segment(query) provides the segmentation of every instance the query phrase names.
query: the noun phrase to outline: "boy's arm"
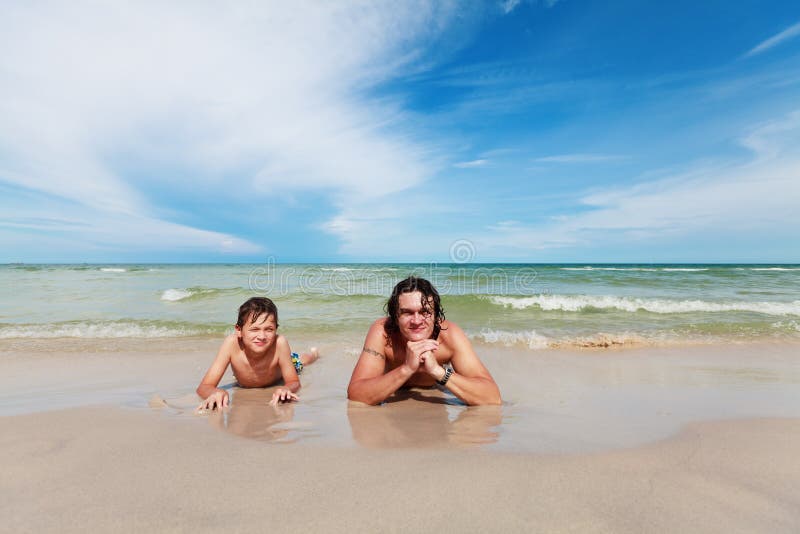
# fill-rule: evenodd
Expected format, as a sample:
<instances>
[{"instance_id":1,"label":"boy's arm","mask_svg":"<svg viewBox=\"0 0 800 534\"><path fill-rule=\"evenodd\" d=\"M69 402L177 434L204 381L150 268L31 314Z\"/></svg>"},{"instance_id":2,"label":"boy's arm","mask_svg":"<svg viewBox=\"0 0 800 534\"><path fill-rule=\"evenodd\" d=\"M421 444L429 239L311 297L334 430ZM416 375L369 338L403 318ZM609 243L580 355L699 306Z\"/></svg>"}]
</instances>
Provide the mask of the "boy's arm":
<instances>
[{"instance_id":1,"label":"boy's arm","mask_svg":"<svg viewBox=\"0 0 800 534\"><path fill-rule=\"evenodd\" d=\"M213 409L215 406L220 408L228 406L229 400L228 392L217 387L229 364L230 364L232 344L236 343L236 336L232 335L224 340L213 362L207 371L196 390L196 393L204 400L197 409Z\"/></svg>"},{"instance_id":2,"label":"boy's arm","mask_svg":"<svg viewBox=\"0 0 800 534\"><path fill-rule=\"evenodd\" d=\"M387 397L395 392L412 376L416 369L405 364L399 366L387 373L386 368L385 342L383 321L379 320L374 323L368 332L362 352L352 374L347 393L349 399L373 405L383 402Z\"/></svg>"},{"instance_id":3,"label":"boy's arm","mask_svg":"<svg viewBox=\"0 0 800 534\"><path fill-rule=\"evenodd\" d=\"M301 386L295 367L291 359L291 351L288 342L283 336L279 336L276 342L276 347L278 362L284 383L282 387L277 388L272 397L271 404L276 404L279 402L287 402L300 399L296 394L299 390Z\"/></svg>"}]
</instances>

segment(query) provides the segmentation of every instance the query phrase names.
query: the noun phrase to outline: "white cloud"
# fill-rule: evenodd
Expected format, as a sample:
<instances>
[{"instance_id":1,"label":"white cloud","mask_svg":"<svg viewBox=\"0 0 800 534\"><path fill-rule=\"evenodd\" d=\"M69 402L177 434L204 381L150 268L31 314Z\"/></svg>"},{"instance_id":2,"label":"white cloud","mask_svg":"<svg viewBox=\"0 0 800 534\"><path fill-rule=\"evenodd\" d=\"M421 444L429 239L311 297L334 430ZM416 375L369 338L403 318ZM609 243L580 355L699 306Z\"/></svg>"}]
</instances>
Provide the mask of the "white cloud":
<instances>
[{"instance_id":1,"label":"white cloud","mask_svg":"<svg viewBox=\"0 0 800 534\"><path fill-rule=\"evenodd\" d=\"M781 261L794 257L800 249L796 228L800 228L800 134L800 111L753 127L742 136L741 145L752 152L747 162L696 163L687 171L625 187L615 186L577 193L576 200L579 208L572 213L544 216L536 224L527 219L500 219L483 230L477 229L472 220L482 211L479 206L463 204L456 191L451 194L419 189L405 193L401 202L384 199L380 202L352 206L324 229L342 237L341 253L365 260L388 259L395 261L446 261L451 244L459 238L473 242L477 261L547 258L554 260L606 254L603 261L614 261L623 252L632 261L647 261L652 250L663 250L661 258L668 262L674 253L696 254L689 261L710 261L707 248L688 253L692 240L720 241L726 248L718 260L738 261L740 257L765 261L760 245L766 235L780 243L786 255ZM543 202L543 198L518 199L522 204ZM683 243L677 251L671 243ZM736 243L748 243L737 249Z\"/></svg>"},{"instance_id":2,"label":"white cloud","mask_svg":"<svg viewBox=\"0 0 800 534\"><path fill-rule=\"evenodd\" d=\"M522 0L502 0L500 3L500 7L504 14L508 14L514 11L518 7ZM543 0L542 2L547 8L551 8L561 0ZM535 2L535 0L532 1Z\"/></svg>"},{"instance_id":3,"label":"white cloud","mask_svg":"<svg viewBox=\"0 0 800 534\"><path fill-rule=\"evenodd\" d=\"M501 2L501 8L503 12L507 14L511 12L520 4L520 0L505 0Z\"/></svg>"},{"instance_id":4,"label":"white cloud","mask_svg":"<svg viewBox=\"0 0 800 534\"><path fill-rule=\"evenodd\" d=\"M800 145L800 113L796 112L783 118L759 125L742 138L742 145L754 151L752 160L738 165L699 166L692 171L668 178L631 187L611 189L584 194L580 202L588 209L577 214L553 219L549 224L532 225L499 223L490 227L488 233L475 237L477 248L487 254L501 254L512 257L550 248L584 247L596 244L629 246L634 251L644 243L652 245L671 239L714 236L732 243L745 237L755 238L782 233L792 241L785 242L787 255L799 245L796 231L800 224L800 161L797 150Z\"/></svg>"},{"instance_id":5,"label":"white cloud","mask_svg":"<svg viewBox=\"0 0 800 534\"><path fill-rule=\"evenodd\" d=\"M762 53L788 40L800 35L800 22L794 25L765 40L747 52L743 57L751 57Z\"/></svg>"},{"instance_id":6,"label":"white cloud","mask_svg":"<svg viewBox=\"0 0 800 534\"><path fill-rule=\"evenodd\" d=\"M455 162L454 167L461 168L472 168L484 166L488 163L488 159L480 159L476 160L468 161L456 163Z\"/></svg>"},{"instance_id":7,"label":"white cloud","mask_svg":"<svg viewBox=\"0 0 800 534\"><path fill-rule=\"evenodd\" d=\"M340 241L339 253L357 260L372 261L378 260L395 261L429 261L446 259L450 245L460 231L458 221L463 215L464 205L424 187L406 191L401 197L389 196L378 199L369 199L362 202L352 200L344 205L338 215L321 226L320 230L336 236ZM444 225L440 221L449 221Z\"/></svg>"},{"instance_id":8,"label":"white cloud","mask_svg":"<svg viewBox=\"0 0 800 534\"><path fill-rule=\"evenodd\" d=\"M670 243L683 242L678 252L688 249L688 243L696 239L718 241L725 244L720 261L746 256L752 261L764 259L758 244L768 235L772 241L779 239L789 259L800 250L796 229L800 227L800 145L800 112L785 117L758 125L742 136L741 145L754 152L746 163L698 163L689 171L624 187L619 186L579 193L576 198L579 208L572 213L546 216L536 223L526 219L501 219L481 230L471 223L481 208L461 203L456 191L451 195L417 189L404 194L402 202L385 201L350 207L324 229L342 237L341 253L366 260L386 258L395 261L446 261L450 245L458 238L473 242L477 261L547 258L554 260L608 252L603 261L613 261L622 250L633 261L647 261L644 250L663 250L665 262L677 251ZM693 258L697 261L709 261L703 248ZM541 199L519 199L523 203L538 203ZM737 251L736 242L748 242Z\"/></svg>"},{"instance_id":9,"label":"white cloud","mask_svg":"<svg viewBox=\"0 0 800 534\"><path fill-rule=\"evenodd\" d=\"M25 249L26 242L34 236L40 245L33 258L54 261L91 256L93 252L128 255L130 250L145 250L151 253L187 253L204 252L220 254L256 254L265 252L263 247L224 233L208 231L132 213L117 213L99 210L88 210L81 203L64 204L57 198L44 196L39 193L29 192L24 195L25 204L19 205L7 196L0 200L0 246L9 260L14 260L14 255Z\"/></svg>"},{"instance_id":10,"label":"white cloud","mask_svg":"<svg viewBox=\"0 0 800 534\"><path fill-rule=\"evenodd\" d=\"M741 145L753 151L757 161L772 160L780 157L785 154L789 154L798 147L800 147L800 111L794 111L783 118L766 122L754 128L739 140Z\"/></svg>"},{"instance_id":11,"label":"white cloud","mask_svg":"<svg viewBox=\"0 0 800 534\"><path fill-rule=\"evenodd\" d=\"M629 159L627 156L615 155L593 154L562 154L535 158L534 161L541 163L592 163L618 161Z\"/></svg>"},{"instance_id":12,"label":"white cloud","mask_svg":"<svg viewBox=\"0 0 800 534\"><path fill-rule=\"evenodd\" d=\"M215 248L218 236L225 249L258 250L260 245L200 229L193 232L162 218L159 202L147 189L165 179L175 191L206 188L223 203L252 195L266 202L287 191L313 189L366 200L422 183L439 163L398 103L364 97L368 89L404 70L424 46L444 32L456 9L455 3L399 2L240 3L227 6L216 2L46 3L4 5L0 24L0 49L15 51L0 55L0 181L22 190L32 190L62 200L53 205L58 212L76 203L84 208L77 219L91 224L128 218L128 227L147 220L153 241L167 243L180 239ZM226 184L224 176L236 176L242 183ZM131 235L117 230L118 237L139 242ZM17 215L24 220L27 211L22 206Z\"/></svg>"}]
</instances>

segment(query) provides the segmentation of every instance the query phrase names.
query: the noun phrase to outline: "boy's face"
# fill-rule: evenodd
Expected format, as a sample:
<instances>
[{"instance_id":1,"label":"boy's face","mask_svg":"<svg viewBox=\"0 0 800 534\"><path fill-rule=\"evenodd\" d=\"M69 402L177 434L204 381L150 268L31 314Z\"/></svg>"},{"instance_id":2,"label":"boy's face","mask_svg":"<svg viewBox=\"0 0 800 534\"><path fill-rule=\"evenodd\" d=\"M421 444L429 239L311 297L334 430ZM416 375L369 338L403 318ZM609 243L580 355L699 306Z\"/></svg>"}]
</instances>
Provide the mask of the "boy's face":
<instances>
[{"instance_id":1,"label":"boy's face","mask_svg":"<svg viewBox=\"0 0 800 534\"><path fill-rule=\"evenodd\" d=\"M277 326L274 315L263 314L255 318L251 316L242 327L236 327L237 335L247 350L254 353L264 353L272 346L277 336Z\"/></svg>"}]
</instances>

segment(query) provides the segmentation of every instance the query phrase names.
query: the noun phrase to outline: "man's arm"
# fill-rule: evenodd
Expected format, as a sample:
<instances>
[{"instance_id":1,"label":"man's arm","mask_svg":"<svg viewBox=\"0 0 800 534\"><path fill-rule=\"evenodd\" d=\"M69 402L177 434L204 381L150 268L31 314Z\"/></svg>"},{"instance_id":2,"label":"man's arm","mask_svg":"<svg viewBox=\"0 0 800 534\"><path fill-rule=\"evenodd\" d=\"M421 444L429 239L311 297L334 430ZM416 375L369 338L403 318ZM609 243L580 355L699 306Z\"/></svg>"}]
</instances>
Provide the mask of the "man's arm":
<instances>
[{"instance_id":1,"label":"man's arm","mask_svg":"<svg viewBox=\"0 0 800 534\"><path fill-rule=\"evenodd\" d=\"M277 388L272 397L271 404L275 405L279 402L287 402L300 399L296 394L299 390L301 386L297 373L291 358L291 351L287 341L283 336L279 336L276 342L276 347L278 362L280 368L284 383L282 387Z\"/></svg>"},{"instance_id":2,"label":"man's arm","mask_svg":"<svg viewBox=\"0 0 800 534\"><path fill-rule=\"evenodd\" d=\"M374 322L368 332L362 352L352 374L347 393L350 400L357 401L373 405L379 404L396 391L409 379L419 366L419 361L416 362L416 368L408 361L387 373L386 368L386 357L383 352L385 344L384 337L383 320Z\"/></svg>"},{"instance_id":3,"label":"man's arm","mask_svg":"<svg viewBox=\"0 0 800 534\"><path fill-rule=\"evenodd\" d=\"M198 406L198 410L203 409L214 409L215 406L219 408L228 406L229 400L228 392L217 387L230 362L232 344L236 342L235 336L228 336L223 342L213 362L207 371L196 390L196 393L205 400Z\"/></svg>"},{"instance_id":4,"label":"man's arm","mask_svg":"<svg viewBox=\"0 0 800 534\"><path fill-rule=\"evenodd\" d=\"M461 328L454 324L448 322L447 329L442 331L441 338L446 336L447 340L453 351L451 362L454 371L447 382L446 387L457 397L469 405L499 405L502 401L498 387L491 375L475 353L471 343ZM430 372L437 381L444 377L444 369L438 365Z\"/></svg>"}]
</instances>

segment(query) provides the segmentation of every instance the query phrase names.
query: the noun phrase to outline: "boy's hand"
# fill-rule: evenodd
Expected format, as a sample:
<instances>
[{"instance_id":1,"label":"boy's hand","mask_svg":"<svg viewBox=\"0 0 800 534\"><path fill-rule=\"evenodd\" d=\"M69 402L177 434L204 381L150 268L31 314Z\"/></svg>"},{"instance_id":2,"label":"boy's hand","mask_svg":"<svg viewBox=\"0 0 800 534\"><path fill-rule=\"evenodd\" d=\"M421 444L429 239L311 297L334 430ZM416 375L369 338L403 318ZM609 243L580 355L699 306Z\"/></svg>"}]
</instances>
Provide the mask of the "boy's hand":
<instances>
[{"instance_id":1,"label":"boy's hand","mask_svg":"<svg viewBox=\"0 0 800 534\"><path fill-rule=\"evenodd\" d=\"M272 399L270 403L271 406L274 406L281 402L297 401L299 398L296 394L292 393L288 388L278 388L273 394Z\"/></svg>"},{"instance_id":2,"label":"boy's hand","mask_svg":"<svg viewBox=\"0 0 800 534\"><path fill-rule=\"evenodd\" d=\"M197 411L206 410L212 410L215 408L221 408L229 406L229 396L227 392L218 388L215 392L208 397L198 406Z\"/></svg>"}]
</instances>

